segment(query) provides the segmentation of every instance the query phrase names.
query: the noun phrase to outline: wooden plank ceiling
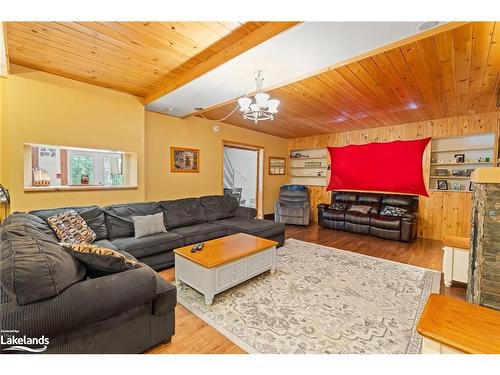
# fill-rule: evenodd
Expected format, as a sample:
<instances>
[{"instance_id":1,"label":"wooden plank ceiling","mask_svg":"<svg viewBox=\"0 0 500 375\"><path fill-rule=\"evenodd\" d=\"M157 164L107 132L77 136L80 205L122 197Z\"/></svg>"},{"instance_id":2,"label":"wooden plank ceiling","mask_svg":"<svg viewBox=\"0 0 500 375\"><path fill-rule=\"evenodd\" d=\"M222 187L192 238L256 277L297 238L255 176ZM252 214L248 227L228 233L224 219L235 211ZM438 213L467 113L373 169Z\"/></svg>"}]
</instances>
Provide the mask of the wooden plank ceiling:
<instances>
[{"instance_id":1,"label":"wooden plank ceiling","mask_svg":"<svg viewBox=\"0 0 500 375\"><path fill-rule=\"evenodd\" d=\"M6 29L10 63L16 64L143 97L147 96L162 90L167 82L174 81L217 54L252 34L268 24L264 22L249 22L244 24L236 22L6 22Z\"/></svg>"},{"instance_id":2,"label":"wooden plank ceiling","mask_svg":"<svg viewBox=\"0 0 500 375\"><path fill-rule=\"evenodd\" d=\"M282 101L275 121L256 124L243 119L238 110L223 122L288 138L292 138L405 123L498 110L496 106L496 99L499 88L500 54L500 25L494 22L467 23L403 45L333 68L314 76L269 91L270 96ZM132 22L7 22L6 27L9 62L132 94L143 98L146 103L200 76L214 67L296 24L272 22ZM233 101L204 111L198 115L211 119L224 119L235 107L237 102Z\"/></svg>"},{"instance_id":3,"label":"wooden plank ceiling","mask_svg":"<svg viewBox=\"0 0 500 375\"><path fill-rule=\"evenodd\" d=\"M474 22L371 56L279 88L267 92L281 101L279 112L274 121L256 124L242 119L239 110L223 122L288 138L292 138L376 127L499 110L495 102L499 88L500 54L500 24L493 22ZM232 102L202 113L204 117L211 119L223 118L235 108L236 103Z\"/></svg>"}]
</instances>

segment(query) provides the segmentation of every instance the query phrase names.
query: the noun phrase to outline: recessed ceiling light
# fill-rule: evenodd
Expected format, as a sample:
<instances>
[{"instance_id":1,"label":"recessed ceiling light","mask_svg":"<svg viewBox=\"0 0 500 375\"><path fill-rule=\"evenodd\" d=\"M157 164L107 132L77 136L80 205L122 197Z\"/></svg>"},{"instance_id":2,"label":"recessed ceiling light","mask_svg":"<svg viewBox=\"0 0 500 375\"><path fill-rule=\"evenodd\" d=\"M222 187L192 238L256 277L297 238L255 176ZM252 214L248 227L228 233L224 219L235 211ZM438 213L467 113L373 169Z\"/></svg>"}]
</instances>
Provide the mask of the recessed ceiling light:
<instances>
[{"instance_id":1,"label":"recessed ceiling light","mask_svg":"<svg viewBox=\"0 0 500 375\"><path fill-rule=\"evenodd\" d=\"M438 25L440 23L437 21L429 21L427 22L421 23L417 28L418 30L423 31L434 27Z\"/></svg>"},{"instance_id":2,"label":"recessed ceiling light","mask_svg":"<svg viewBox=\"0 0 500 375\"><path fill-rule=\"evenodd\" d=\"M172 112L176 109L174 108L167 108L168 113L169 112Z\"/></svg>"}]
</instances>

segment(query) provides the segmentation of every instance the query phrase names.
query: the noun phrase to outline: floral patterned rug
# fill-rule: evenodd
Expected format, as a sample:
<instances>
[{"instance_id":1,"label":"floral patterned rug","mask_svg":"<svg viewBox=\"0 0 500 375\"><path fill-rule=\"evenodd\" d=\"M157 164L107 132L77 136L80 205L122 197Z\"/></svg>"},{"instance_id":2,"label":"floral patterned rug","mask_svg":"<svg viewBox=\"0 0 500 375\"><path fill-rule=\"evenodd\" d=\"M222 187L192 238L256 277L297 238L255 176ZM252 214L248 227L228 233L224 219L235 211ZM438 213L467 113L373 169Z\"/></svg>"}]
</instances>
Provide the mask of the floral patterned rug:
<instances>
[{"instance_id":1,"label":"floral patterned rug","mask_svg":"<svg viewBox=\"0 0 500 375\"><path fill-rule=\"evenodd\" d=\"M255 353L420 353L422 340L415 330L419 316L431 291L439 293L440 277L439 272L292 239L288 239L282 248L277 249L277 271L273 274L267 272L216 296L212 306L207 306L202 295L184 284L178 292L178 302L246 351Z\"/></svg>"}]
</instances>

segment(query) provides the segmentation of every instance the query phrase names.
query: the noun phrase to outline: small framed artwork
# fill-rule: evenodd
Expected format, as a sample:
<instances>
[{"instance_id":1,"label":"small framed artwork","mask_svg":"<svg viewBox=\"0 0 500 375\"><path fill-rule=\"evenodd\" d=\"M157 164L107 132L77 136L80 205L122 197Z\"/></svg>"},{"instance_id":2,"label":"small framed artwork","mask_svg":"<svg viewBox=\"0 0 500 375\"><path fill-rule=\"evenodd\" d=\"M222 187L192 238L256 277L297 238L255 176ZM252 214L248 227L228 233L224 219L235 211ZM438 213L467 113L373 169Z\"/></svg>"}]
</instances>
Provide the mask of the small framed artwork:
<instances>
[{"instance_id":1,"label":"small framed artwork","mask_svg":"<svg viewBox=\"0 0 500 375\"><path fill-rule=\"evenodd\" d=\"M454 156L456 163L464 163L465 161L465 154L455 154Z\"/></svg>"},{"instance_id":2,"label":"small framed artwork","mask_svg":"<svg viewBox=\"0 0 500 375\"><path fill-rule=\"evenodd\" d=\"M286 160L285 158L277 157L269 157L269 175L285 175L286 165Z\"/></svg>"},{"instance_id":3,"label":"small framed artwork","mask_svg":"<svg viewBox=\"0 0 500 375\"><path fill-rule=\"evenodd\" d=\"M199 173L200 161L200 150L196 149L179 147L170 147L170 168L171 172L176 173Z\"/></svg>"},{"instance_id":4,"label":"small framed artwork","mask_svg":"<svg viewBox=\"0 0 500 375\"><path fill-rule=\"evenodd\" d=\"M473 183L471 180L469 183L469 191L473 191L474 190Z\"/></svg>"},{"instance_id":5,"label":"small framed artwork","mask_svg":"<svg viewBox=\"0 0 500 375\"><path fill-rule=\"evenodd\" d=\"M457 191L461 190L461 184L457 182L453 182L452 185L452 190Z\"/></svg>"},{"instance_id":6,"label":"small framed artwork","mask_svg":"<svg viewBox=\"0 0 500 375\"><path fill-rule=\"evenodd\" d=\"M440 190L448 190L448 185L447 180L437 180L437 189Z\"/></svg>"}]
</instances>

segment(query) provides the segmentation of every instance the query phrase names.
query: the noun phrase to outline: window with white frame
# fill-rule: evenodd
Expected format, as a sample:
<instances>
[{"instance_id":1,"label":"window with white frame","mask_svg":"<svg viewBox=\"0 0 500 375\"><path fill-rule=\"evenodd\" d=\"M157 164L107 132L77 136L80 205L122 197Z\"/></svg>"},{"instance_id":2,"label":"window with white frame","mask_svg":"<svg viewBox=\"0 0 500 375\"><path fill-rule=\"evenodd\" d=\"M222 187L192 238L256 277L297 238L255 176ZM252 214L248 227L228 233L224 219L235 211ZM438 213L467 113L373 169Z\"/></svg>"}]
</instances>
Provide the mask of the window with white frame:
<instances>
[{"instance_id":1,"label":"window with white frame","mask_svg":"<svg viewBox=\"0 0 500 375\"><path fill-rule=\"evenodd\" d=\"M57 190L61 188L79 188L83 186L102 188L136 187L137 179L137 157L135 153L58 146L25 144L25 188L42 188L49 189L53 187Z\"/></svg>"}]
</instances>

